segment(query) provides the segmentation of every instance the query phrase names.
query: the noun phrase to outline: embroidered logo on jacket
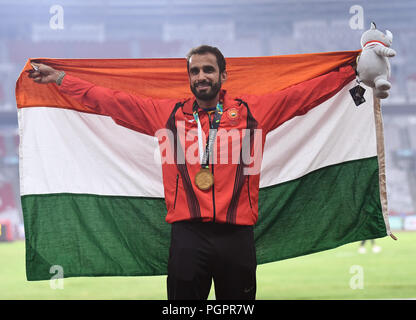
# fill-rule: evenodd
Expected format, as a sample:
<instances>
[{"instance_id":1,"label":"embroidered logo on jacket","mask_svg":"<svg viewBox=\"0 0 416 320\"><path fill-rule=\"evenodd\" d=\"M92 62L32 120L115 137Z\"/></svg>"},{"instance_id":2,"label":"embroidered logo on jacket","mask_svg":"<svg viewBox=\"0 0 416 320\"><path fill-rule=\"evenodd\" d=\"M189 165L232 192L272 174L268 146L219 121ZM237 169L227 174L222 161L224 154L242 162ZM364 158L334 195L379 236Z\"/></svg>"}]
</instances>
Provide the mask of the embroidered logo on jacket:
<instances>
[{"instance_id":1,"label":"embroidered logo on jacket","mask_svg":"<svg viewBox=\"0 0 416 320\"><path fill-rule=\"evenodd\" d=\"M226 113L227 118L231 121L231 124L235 124L239 121L240 117L240 113L237 108L230 108Z\"/></svg>"}]
</instances>

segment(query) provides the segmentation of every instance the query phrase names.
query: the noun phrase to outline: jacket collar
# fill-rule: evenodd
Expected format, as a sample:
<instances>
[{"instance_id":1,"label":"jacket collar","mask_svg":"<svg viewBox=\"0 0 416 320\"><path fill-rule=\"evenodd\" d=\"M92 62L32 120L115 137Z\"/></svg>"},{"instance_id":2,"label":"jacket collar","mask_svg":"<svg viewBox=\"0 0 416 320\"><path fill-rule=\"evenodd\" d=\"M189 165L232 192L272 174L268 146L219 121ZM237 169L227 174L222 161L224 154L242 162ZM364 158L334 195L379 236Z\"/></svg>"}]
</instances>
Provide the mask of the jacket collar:
<instances>
[{"instance_id":1,"label":"jacket collar","mask_svg":"<svg viewBox=\"0 0 416 320\"><path fill-rule=\"evenodd\" d=\"M223 109L227 109L230 106L236 103L235 102L235 101L231 99L230 98L226 91L227 90L221 89L220 92L220 99L224 100ZM196 100L197 99L193 96L192 98L187 100L184 105L183 108L183 112L187 114L192 114L193 112L192 107L193 109L193 105Z\"/></svg>"}]
</instances>

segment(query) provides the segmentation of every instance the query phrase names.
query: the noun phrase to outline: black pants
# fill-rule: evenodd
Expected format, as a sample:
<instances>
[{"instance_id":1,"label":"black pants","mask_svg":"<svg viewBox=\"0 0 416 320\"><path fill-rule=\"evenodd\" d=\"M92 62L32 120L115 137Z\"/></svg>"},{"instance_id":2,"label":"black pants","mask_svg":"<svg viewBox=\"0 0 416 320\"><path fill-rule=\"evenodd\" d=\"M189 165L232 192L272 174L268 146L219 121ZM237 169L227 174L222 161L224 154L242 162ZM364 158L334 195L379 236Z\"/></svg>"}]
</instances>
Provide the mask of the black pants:
<instances>
[{"instance_id":1,"label":"black pants","mask_svg":"<svg viewBox=\"0 0 416 320\"><path fill-rule=\"evenodd\" d=\"M235 299L250 300L255 299L256 289L256 257L254 241L253 226L242 226L204 222L185 221L172 223L171 243L168 266L167 288L168 300L175 300L195 299L204 300L208 298L213 279L216 299Z\"/></svg>"}]
</instances>

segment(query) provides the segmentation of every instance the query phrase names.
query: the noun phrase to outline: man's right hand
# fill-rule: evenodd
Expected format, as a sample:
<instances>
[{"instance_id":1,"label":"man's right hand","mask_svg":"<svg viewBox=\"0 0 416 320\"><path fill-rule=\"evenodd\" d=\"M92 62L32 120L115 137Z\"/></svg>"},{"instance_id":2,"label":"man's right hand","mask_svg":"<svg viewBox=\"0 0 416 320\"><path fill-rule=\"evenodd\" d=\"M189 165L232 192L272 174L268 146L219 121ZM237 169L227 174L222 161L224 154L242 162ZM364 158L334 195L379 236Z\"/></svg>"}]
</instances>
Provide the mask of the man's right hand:
<instances>
[{"instance_id":1,"label":"man's right hand","mask_svg":"<svg viewBox=\"0 0 416 320\"><path fill-rule=\"evenodd\" d=\"M29 73L29 78L32 78L34 82L42 84L44 84L56 82L60 75L62 71L57 70L51 67L44 64L37 63L31 62L31 65L35 68L27 72Z\"/></svg>"}]
</instances>

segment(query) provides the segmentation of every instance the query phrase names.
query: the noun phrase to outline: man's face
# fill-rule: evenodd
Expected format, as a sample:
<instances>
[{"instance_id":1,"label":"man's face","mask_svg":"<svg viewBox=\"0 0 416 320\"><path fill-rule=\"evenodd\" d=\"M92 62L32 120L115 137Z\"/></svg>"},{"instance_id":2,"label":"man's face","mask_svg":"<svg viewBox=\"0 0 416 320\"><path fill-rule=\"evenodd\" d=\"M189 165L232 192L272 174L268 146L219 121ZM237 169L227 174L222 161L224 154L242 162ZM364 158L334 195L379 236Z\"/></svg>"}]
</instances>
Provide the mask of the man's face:
<instances>
[{"instance_id":1,"label":"man's face","mask_svg":"<svg viewBox=\"0 0 416 320\"><path fill-rule=\"evenodd\" d=\"M201 100L208 101L214 99L217 95L220 89L222 84L226 79L226 71L220 73L215 54L207 53L205 54L198 54L192 55L189 61L189 71L190 87L195 97Z\"/></svg>"}]
</instances>

